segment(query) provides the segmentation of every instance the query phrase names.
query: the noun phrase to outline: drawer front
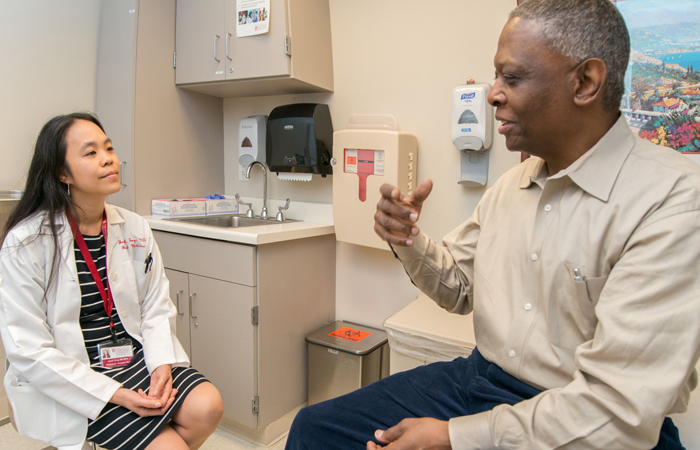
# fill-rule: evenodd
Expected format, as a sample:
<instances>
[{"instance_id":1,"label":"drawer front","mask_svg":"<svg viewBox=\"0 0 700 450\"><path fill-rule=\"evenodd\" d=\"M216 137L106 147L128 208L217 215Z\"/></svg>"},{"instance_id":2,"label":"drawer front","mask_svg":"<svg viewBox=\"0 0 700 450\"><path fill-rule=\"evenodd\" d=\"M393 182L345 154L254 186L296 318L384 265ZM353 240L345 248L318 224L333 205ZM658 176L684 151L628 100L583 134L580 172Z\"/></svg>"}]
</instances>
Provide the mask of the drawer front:
<instances>
[{"instance_id":1,"label":"drawer front","mask_svg":"<svg viewBox=\"0 0 700 450\"><path fill-rule=\"evenodd\" d=\"M256 286L256 247L209 239L153 230L153 233L161 253L166 268L190 273L249 286Z\"/></svg>"}]
</instances>

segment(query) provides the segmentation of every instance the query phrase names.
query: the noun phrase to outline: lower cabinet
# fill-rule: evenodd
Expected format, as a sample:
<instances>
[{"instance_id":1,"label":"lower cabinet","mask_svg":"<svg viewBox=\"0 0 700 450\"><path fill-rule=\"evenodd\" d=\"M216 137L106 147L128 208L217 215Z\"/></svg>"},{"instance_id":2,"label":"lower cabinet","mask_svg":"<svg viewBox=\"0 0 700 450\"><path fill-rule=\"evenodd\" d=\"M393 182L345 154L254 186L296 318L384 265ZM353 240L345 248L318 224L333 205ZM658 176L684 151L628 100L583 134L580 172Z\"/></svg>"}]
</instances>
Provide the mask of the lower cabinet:
<instances>
[{"instance_id":1,"label":"lower cabinet","mask_svg":"<svg viewBox=\"0 0 700 450\"><path fill-rule=\"evenodd\" d=\"M335 236L330 235L255 246L245 245L154 230L154 235L162 255L170 285L170 296L177 309L177 336L190 357L192 365L209 379L221 393L224 404L224 425L243 426L259 431L307 401L307 361L305 335L335 320Z\"/></svg>"},{"instance_id":2,"label":"lower cabinet","mask_svg":"<svg viewBox=\"0 0 700 450\"><path fill-rule=\"evenodd\" d=\"M255 303L255 288L169 269L166 269L166 275L171 282L171 298L177 303L179 297L177 336L190 357L191 364L205 375L220 391L228 417L239 423L252 428L257 427L257 417L252 412L252 400L255 396L254 344L255 330L251 318L251 310Z\"/></svg>"}]
</instances>

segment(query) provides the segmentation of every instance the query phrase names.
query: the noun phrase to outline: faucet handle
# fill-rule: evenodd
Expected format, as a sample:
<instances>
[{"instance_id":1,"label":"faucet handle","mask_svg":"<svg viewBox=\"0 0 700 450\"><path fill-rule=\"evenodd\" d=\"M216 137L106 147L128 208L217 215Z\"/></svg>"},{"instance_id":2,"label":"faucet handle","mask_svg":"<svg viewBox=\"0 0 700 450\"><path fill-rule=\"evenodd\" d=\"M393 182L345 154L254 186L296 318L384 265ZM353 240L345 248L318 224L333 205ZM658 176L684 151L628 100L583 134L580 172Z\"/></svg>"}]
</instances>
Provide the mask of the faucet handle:
<instances>
[{"instance_id":1,"label":"faucet handle","mask_svg":"<svg viewBox=\"0 0 700 450\"><path fill-rule=\"evenodd\" d=\"M243 205L248 206L248 209L246 213L245 212L246 217L254 217L254 213L252 207L252 201L251 203L247 203L242 201L239 194L237 193L235 194L235 198L236 200L238 205Z\"/></svg>"},{"instance_id":2,"label":"faucet handle","mask_svg":"<svg viewBox=\"0 0 700 450\"><path fill-rule=\"evenodd\" d=\"M282 222L285 220L282 211L287 210L289 207L290 203L290 199L288 198L287 197L285 206L283 208L282 206L278 207L278 212L276 215L276 220Z\"/></svg>"}]
</instances>

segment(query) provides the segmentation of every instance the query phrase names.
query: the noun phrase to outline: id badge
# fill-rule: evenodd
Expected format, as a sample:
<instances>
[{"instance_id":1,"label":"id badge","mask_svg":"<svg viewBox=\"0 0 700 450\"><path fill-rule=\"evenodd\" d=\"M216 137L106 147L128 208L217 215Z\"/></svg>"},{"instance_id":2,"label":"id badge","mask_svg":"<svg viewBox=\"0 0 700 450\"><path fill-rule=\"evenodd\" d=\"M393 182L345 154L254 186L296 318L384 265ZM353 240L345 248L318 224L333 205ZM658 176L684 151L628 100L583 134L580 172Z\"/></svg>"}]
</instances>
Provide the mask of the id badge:
<instances>
[{"instance_id":1,"label":"id badge","mask_svg":"<svg viewBox=\"0 0 700 450\"><path fill-rule=\"evenodd\" d=\"M133 348L131 339L121 339L116 341L107 341L100 343L97 345L101 366L104 368L110 368L126 366L133 360Z\"/></svg>"}]
</instances>

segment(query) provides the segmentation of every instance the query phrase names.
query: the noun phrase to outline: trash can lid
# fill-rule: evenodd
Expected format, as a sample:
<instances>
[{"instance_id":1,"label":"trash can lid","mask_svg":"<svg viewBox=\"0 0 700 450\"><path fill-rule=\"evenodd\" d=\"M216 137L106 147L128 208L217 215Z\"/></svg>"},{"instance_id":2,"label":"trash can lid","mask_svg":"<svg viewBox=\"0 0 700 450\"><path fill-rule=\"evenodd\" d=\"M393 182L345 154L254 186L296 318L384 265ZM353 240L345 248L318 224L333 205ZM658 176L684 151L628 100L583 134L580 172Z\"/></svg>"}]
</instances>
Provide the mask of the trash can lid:
<instances>
[{"instance_id":1,"label":"trash can lid","mask_svg":"<svg viewBox=\"0 0 700 450\"><path fill-rule=\"evenodd\" d=\"M356 324L342 321L336 321L317 330L311 333L306 336L306 341L310 343L361 356L370 353L387 342L387 335L385 331Z\"/></svg>"}]
</instances>

